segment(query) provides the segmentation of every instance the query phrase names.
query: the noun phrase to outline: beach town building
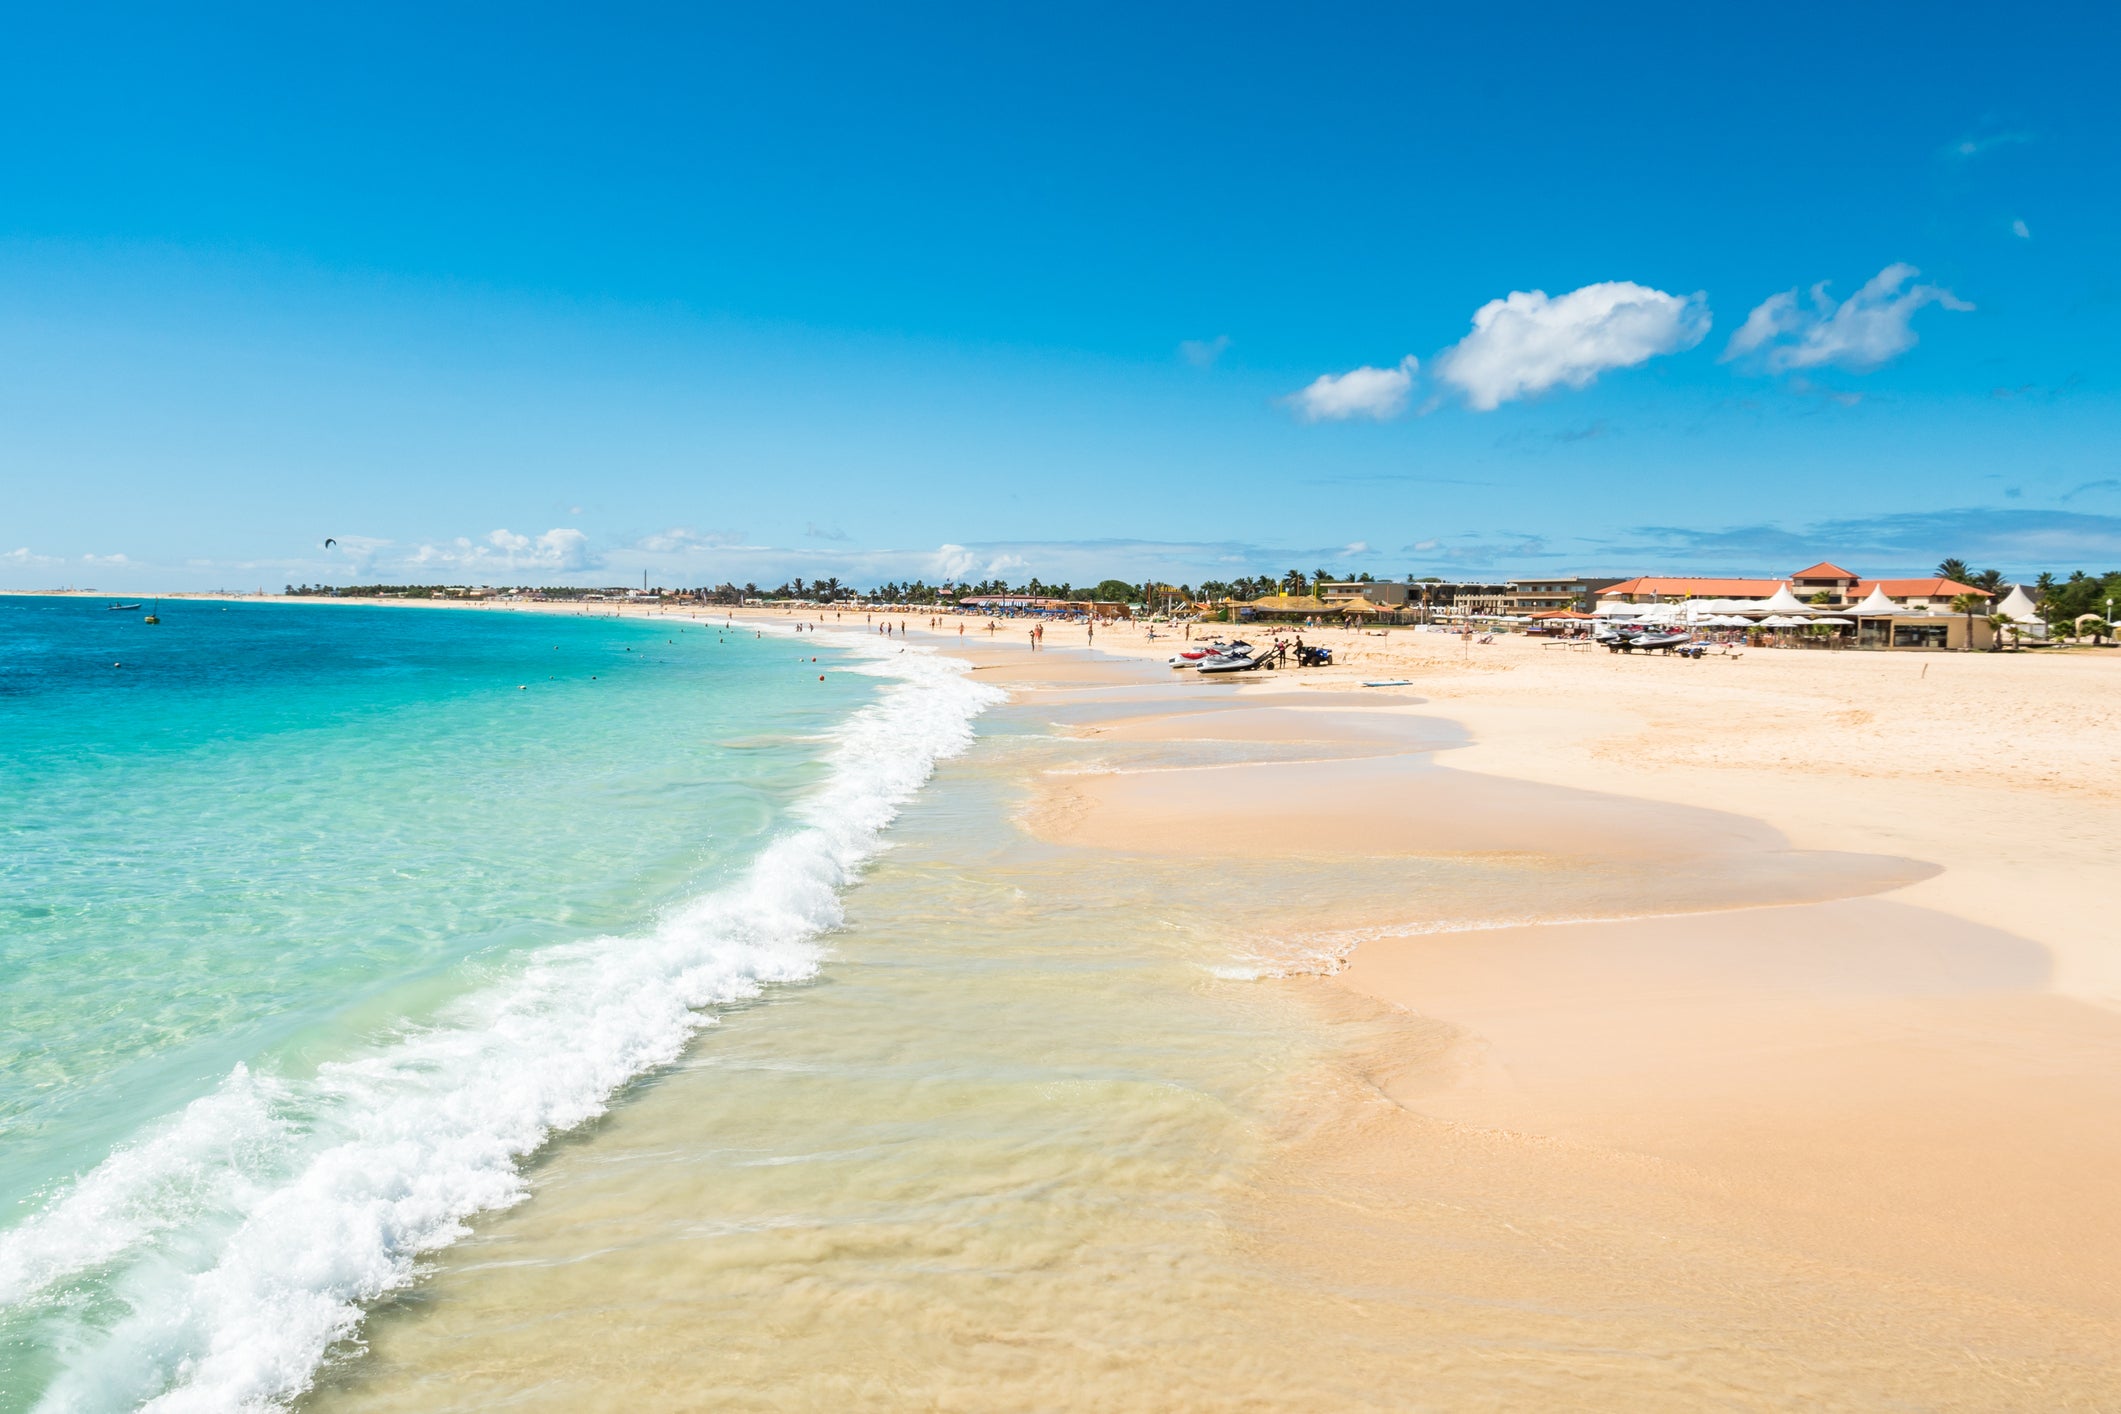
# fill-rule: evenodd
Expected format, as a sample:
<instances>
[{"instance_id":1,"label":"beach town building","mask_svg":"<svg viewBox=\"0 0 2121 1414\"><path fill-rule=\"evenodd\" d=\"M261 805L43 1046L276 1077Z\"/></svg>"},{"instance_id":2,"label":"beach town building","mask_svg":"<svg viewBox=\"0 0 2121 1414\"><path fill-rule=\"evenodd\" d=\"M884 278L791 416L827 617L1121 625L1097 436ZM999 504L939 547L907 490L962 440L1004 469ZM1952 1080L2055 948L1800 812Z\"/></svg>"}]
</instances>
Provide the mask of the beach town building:
<instances>
[{"instance_id":1,"label":"beach town building","mask_svg":"<svg viewBox=\"0 0 2121 1414\"><path fill-rule=\"evenodd\" d=\"M1589 609L1601 589L1619 582L1619 577L1552 576L1501 581L1448 581L1437 579L1394 581L1355 581L1329 582L1319 586L1319 597L1336 602L1358 598L1383 610L1430 609L1448 617L1508 612L1527 613L1561 609Z\"/></svg>"},{"instance_id":2,"label":"beach town building","mask_svg":"<svg viewBox=\"0 0 2121 1414\"><path fill-rule=\"evenodd\" d=\"M1955 598L1971 595L1985 604L1992 596L1984 590L1942 577L1867 580L1826 562L1783 579L1721 578L1695 576L1644 576L1612 583L1597 594L1601 602L1668 603L1699 599L1764 602L1786 592L1805 603L1814 603L1823 593L1825 606L1840 608L1866 600L1874 590L1901 609L1949 611Z\"/></svg>"},{"instance_id":3,"label":"beach town building","mask_svg":"<svg viewBox=\"0 0 2121 1414\"><path fill-rule=\"evenodd\" d=\"M1380 608L1397 609L1407 605L1416 586L1406 582L1374 580L1323 583L1318 588L1318 597L1328 601L1359 598Z\"/></svg>"},{"instance_id":4,"label":"beach town building","mask_svg":"<svg viewBox=\"0 0 2121 1414\"><path fill-rule=\"evenodd\" d=\"M1131 619L1133 615L1128 605L1114 601L1076 600L1044 596L1018 595L985 595L968 597L955 601L960 609L1010 617L1049 617L1080 616L1099 619Z\"/></svg>"},{"instance_id":5,"label":"beach town building","mask_svg":"<svg viewBox=\"0 0 2121 1414\"><path fill-rule=\"evenodd\" d=\"M1796 571L1789 580L1792 591L1798 598L1811 602L1823 602L1834 607L1855 602L1857 588L1862 582L1861 577L1829 562L1821 562L1806 569ZM1821 594L1826 596L1823 601L1818 599Z\"/></svg>"},{"instance_id":6,"label":"beach town building","mask_svg":"<svg viewBox=\"0 0 2121 1414\"><path fill-rule=\"evenodd\" d=\"M1512 593L1511 607L1519 613L1532 613L1590 609L1601 592L1622 581L1617 577L1556 577L1510 581Z\"/></svg>"}]
</instances>

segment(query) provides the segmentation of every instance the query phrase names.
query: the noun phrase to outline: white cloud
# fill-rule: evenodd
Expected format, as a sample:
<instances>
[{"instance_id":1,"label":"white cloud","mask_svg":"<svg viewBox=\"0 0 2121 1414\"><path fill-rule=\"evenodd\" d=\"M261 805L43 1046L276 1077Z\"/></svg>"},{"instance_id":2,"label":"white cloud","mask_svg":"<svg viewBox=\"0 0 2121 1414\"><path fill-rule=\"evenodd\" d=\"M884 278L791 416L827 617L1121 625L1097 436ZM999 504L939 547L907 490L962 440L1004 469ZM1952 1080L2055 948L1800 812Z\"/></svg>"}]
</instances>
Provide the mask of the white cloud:
<instances>
[{"instance_id":1,"label":"white cloud","mask_svg":"<svg viewBox=\"0 0 2121 1414\"><path fill-rule=\"evenodd\" d=\"M850 539L849 535L838 526L821 526L813 521L806 523L805 533L806 538L834 541L844 541Z\"/></svg>"},{"instance_id":2,"label":"white cloud","mask_svg":"<svg viewBox=\"0 0 2121 1414\"><path fill-rule=\"evenodd\" d=\"M1028 562L1020 556L1008 552L984 561L981 555L961 545L944 543L929 558L929 573L946 583L1006 576L1010 571L1026 567Z\"/></svg>"},{"instance_id":3,"label":"white cloud","mask_svg":"<svg viewBox=\"0 0 2121 1414\"><path fill-rule=\"evenodd\" d=\"M1360 417L1383 421L1399 414L1405 408L1419 361L1410 354L1394 368L1360 367L1340 375L1322 375L1287 400L1304 421L1343 420Z\"/></svg>"},{"instance_id":4,"label":"white cloud","mask_svg":"<svg viewBox=\"0 0 2121 1414\"><path fill-rule=\"evenodd\" d=\"M1369 554L1372 548L1367 542L1359 540L1350 543L1342 547L1341 553L1346 556L1357 556Z\"/></svg>"},{"instance_id":5,"label":"white cloud","mask_svg":"<svg viewBox=\"0 0 2121 1414\"><path fill-rule=\"evenodd\" d=\"M634 548L657 554L682 553L698 548L723 547L741 544L744 538L741 531L709 530L701 533L689 527L673 527L665 531L643 537L635 542Z\"/></svg>"},{"instance_id":6,"label":"white cloud","mask_svg":"<svg viewBox=\"0 0 2121 1414\"><path fill-rule=\"evenodd\" d=\"M1185 361L1197 368L1210 368L1230 346L1231 338L1225 334L1206 341L1198 340L1185 340L1180 343L1179 350Z\"/></svg>"},{"instance_id":7,"label":"white cloud","mask_svg":"<svg viewBox=\"0 0 2121 1414\"><path fill-rule=\"evenodd\" d=\"M2022 239L2030 239L2030 232L2027 222L2021 218L2012 220L2011 229L2014 235Z\"/></svg>"},{"instance_id":8,"label":"white cloud","mask_svg":"<svg viewBox=\"0 0 2121 1414\"><path fill-rule=\"evenodd\" d=\"M1827 281L1811 287L1807 309L1792 290L1773 295L1756 307L1728 344L1721 359L1729 361L1756 356L1768 372L1830 366L1859 371L1874 369L1914 346L1918 339L1909 322L1917 311L1931 303L1956 312L1975 308L1939 286L1908 283L1921 273L1908 263L1889 264L1846 301L1836 302L1827 292Z\"/></svg>"},{"instance_id":9,"label":"white cloud","mask_svg":"<svg viewBox=\"0 0 2121 1414\"><path fill-rule=\"evenodd\" d=\"M16 566L45 565L57 565L64 562L60 557L39 554L24 546L0 555L0 559Z\"/></svg>"},{"instance_id":10,"label":"white cloud","mask_svg":"<svg viewBox=\"0 0 2121 1414\"><path fill-rule=\"evenodd\" d=\"M100 556L93 554L83 554L82 559L85 563L93 565L122 566L130 563L128 556L122 553L115 553L110 555Z\"/></svg>"},{"instance_id":11,"label":"white cloud","mask_svg":"<svg viewBox=\"0 0 2121 1414\"><path fill-rule=\"evenodd\" d=\"M531 562L540 567L564 570L588 569L599 562L590 554L588 538L583 532L572 528L554 528L537 537L532 547Z\"/></svg>"},{"instance_id":12,"label":"white cloud","mask_svg":"<svg viewBox=\"0 0 2121 1414\"><path fill-rule=\"evenodd\" d=\"M1997 149L2032 142L2032 134L2024 132L2001 132L1982 136L1965 138L1950 145L1945 151L1948 156L1962 160L1976 157Z\"/></svg>"},{"instance_id":13,"label":"white cloud","mask_svg":"<svg viewBox=\"0 0 2121 1414\"><path fill-rule=\"evenodd\" d=\"M1458 389L1471 408L1482 411L1562 385L1581 389L1606 370L1637 366L1656 356L1695 347L1712 324L1703 293L1683 298L1627 281L1595 283L1551 299L1543 291L1517 292L1484 305L1474 315L1472 332L1435 360L1438 376Z\"/></svg>"},{"instance_id":14,"label":"white cloud","mask_svg":"<svg viewBox=\"0 0 2121 1414\"><path fill-rule=\"evenodd\" d=\"M553 528L533 538L504 529L492 530L480 543L461 536L446 545L422 544L405 562L410 566L444 567L462 570L531 569L566 572L598 567L602 561L589 550L588 536L573 528Z\"/></svg>"}]
</instances>

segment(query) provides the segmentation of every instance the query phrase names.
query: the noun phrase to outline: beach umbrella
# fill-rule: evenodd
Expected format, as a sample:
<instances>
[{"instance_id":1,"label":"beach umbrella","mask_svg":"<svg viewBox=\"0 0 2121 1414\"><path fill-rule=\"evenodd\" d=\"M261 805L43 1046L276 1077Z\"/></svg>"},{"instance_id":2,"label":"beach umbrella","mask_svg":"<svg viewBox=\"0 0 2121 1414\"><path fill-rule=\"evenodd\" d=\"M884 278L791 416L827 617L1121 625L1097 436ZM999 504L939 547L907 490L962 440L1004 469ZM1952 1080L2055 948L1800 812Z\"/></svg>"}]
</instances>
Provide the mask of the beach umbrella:
<instances>
[{"instance_id":1,"label":"beach umbrella","mask_svg":"<svg viewBox=\"0 0 2121 1414\"><path fill-rule=\"evenodd\" d=\"M1821 624L1841 625L1845 626L1854 623L1851 619L1833 616L1823 616L1812 619L1810 622Z\"/></svg>"}]
</instances>

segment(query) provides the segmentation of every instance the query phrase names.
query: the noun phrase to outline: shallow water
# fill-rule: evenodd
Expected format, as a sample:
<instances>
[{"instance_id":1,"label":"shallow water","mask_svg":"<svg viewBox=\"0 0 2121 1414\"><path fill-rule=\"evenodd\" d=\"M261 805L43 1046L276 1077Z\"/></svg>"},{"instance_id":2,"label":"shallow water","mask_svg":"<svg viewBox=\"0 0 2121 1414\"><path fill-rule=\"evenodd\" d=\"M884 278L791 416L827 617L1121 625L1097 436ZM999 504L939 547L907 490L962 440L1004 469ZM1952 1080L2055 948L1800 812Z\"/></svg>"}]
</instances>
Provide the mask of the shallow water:
<instances>
[{"instance_id":1,"label":"shallow water","mask_svg":"<svg viewBox=\"0 0 2121 1414\"><path fill-rule=\"evenodd\" d=\"M744 638L634 661L644 627L583 623L584 647L637 671L653 710L615 713L589 688L517 731L508 657L446 711L405 710L431 734L397 776L368 758L335 779L425 792L411 857L443 855L485 780L539 778L520 757L555 742L550 796L512 797L490 875L435 890L261 839L256 858L288 875L284 892L222 907L274 937L275 900L311 889L373 903L340 919L334 970L277 1041L205 1012L211 1064L172 1063L171 1094L203 1094L234 1117L177 1159L223 1181L15 1307L9 1407L104 1408L234 1408L318 1382L301 1403L316 1410L490 1408L1402 1408L1427 1402L1407 1380L1432 1379L1442 1406L1558 1398L1610 1363L1613 1342L1701 1338L1668 1309L1613 1316L1592 1284L1517 1310L1462 1278L1517 1231L1470 1182L1464 1137L1426 1130L1432 1186L1384 1196L1291 1155L1385 1106L1350 1059L1384 1035L1400 1055L1449 1052L1461 1039L1433 1022L1366 1014L1287 975L1329 969L1370 930L1442 930L1864 892L1891 871L1786 852L1627 866L1615 854L1346 854L1267 831L1259 861L1046 844L1024 827L1039 785L1085 774L1421 754L1457 738L1432 721L1306 738L1324 716L1256 731L1264 694L1213 693L1118 664L1104 686L1039 689L1003 707L954 672L864 641L871 676L788 674L789 640ZM198 748L240 772L379 750L412 727L387 714L284 747L271 732L203 731ZM1359 1253L1377 1201L1401 1256L1387 1269L1309 1261L1309 1204ZM198 967L175 928L142 931L136 969ZM574 853L535 849L533 801L592 812L561 830ZM147 1136L168 1102L104 1097L118 1130ZM1149 742L1122 728L1173 703L1203 714ZM159 1064L155 1029L132 1022L137 1064ZM80 1191L47 1179L37 1201L63 1209ZM133 1193L106 1218L167 1213ZM428 951L390 950L404 914ZM1409 1250L1407 1212L1439 1219ZM506 620L448 630L516 635ZM75 1121L27 1106L51 1133ZM181 818L174 795L147 818Z\"/></svg>"},{"instance_id":2,"label":"shallow water","mask_svg":"<svg viewBox=\"0 0 2121 1414\"><path fill-rule=\"evenodd\" d=\"M1610 869L1551 859L1340 859L1287 852L1260 868L1044 845L1016 827L1031 786L1051 774L1138 766L1139 746L1064 734L1168 699L1146 683L1128 691L1043 692L986 714L975 749L947 765L894 826L892 848L865 871L815 982L771 993L722 1025L593 1128L552 1148L533 1174L534 1199L442 1255L432 1278L369 1323L369 1349L336 1367L310 1405L319 1410L534 1408L1397 1408L1410 1402L1388 1375L1412 1350L1433 1361L1435 1340L1343 1330L1353 1294L1279 1259L1255 1218L1308 1111L1346 1109L1346 1048L1373 1026L1322 1011L1316 994L1258 978L1333 964L1336 919L1395 915L1458 925L1577 913L1598 878L1635 907L1657 907L1653 872L1614 882ZM1288 742L1221 742L1215 759L1289 759Z\"/></svg>"},{"instance_id":3,"label":"shallow water","mask_svg":"<svg viewBox=\"0 0 2121 1414\"><path fill-rule=\"evenodd\" d=\"M172 602L156 627L79 600L0 600L0 737L10 744L1 791L0 924L10 999L0 1078L0 1188L13 1202L0 1238L0 1408L231 1407L300 1390L316 1357L471 1214L518 1200L520 1156L600 1110L613 1087L674 1055L714 1007L815 969L814 933L837 919L837 889L982 700L957 674L918 664L682 620Z\"/></svg>"}]
</instances>

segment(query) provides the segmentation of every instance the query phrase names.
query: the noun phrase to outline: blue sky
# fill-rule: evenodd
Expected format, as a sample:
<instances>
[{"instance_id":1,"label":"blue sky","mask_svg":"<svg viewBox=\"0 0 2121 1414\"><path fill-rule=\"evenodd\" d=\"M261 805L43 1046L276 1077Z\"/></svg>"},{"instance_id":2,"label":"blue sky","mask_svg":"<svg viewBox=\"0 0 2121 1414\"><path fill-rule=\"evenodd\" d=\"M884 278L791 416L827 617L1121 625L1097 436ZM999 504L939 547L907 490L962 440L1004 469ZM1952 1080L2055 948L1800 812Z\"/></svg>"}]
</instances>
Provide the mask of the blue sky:
<instances>
[{"instance_id":1,"label":"blue sky","mask_svg":"<svg viewBox=\"0 0 2121 1414\"><path fill-rule=\"evenodd\" d=\"M699 583L787 576L1207 577L1312 566L1387 574L1789 569L1825 555L1864 571L1921 570L1946 553L2017 572L2121 564L2120 103L2104 66L2121 47L2112 10L1831 7L1492 8L1151 6L567 9L57 7L13 18L0 70L0 584L141 590L357 579Z\"/></svg>"}]
</instances>

